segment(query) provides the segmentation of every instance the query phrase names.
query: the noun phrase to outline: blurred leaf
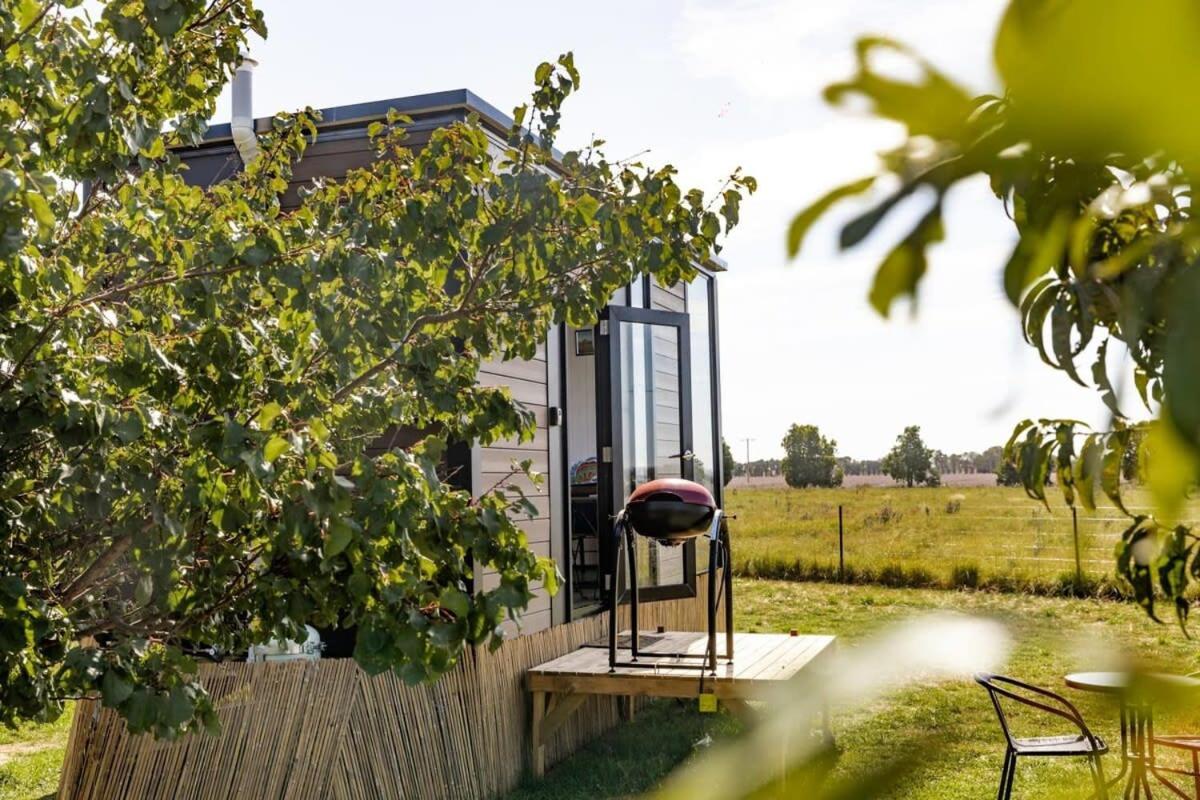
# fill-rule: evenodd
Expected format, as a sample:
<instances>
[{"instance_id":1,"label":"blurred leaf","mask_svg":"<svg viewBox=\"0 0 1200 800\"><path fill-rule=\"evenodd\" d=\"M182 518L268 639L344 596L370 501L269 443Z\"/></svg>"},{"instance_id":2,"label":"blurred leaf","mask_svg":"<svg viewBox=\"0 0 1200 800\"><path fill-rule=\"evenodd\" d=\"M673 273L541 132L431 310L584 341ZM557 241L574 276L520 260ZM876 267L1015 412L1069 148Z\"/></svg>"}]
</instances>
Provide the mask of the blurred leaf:
<instances>
[{"instance_id":1,"label":"blurred leaf","mask_svg":"<svg viewBox=\"0 0 1200 800\"><path fill-rule=\"evenodd\" d=\"M1158 507L1167 521L1179 519L1189 490L1194 484L1200 472L1200 459L1195 448L1180 436L1169 419L1161 419L1151 426L1144 445L1148 454L1145 471L1147 483Z\"/></svg>"},{"instance_id":2,"label":"blurred leaf","mask_svg":"<svg viewBox=\"0 0 1200 800\"><path fill-rule=\"evenodd\" d=\"M884 317L888 316L892 302L898 297L904 295L915 297L917 286L927 267L927 250L930 245L942 240L944 234L941 215L941 206L938 202L921 219L910 234L887 255L876 272L870 294L871 305Z\"/></svg>"},{"instance_id":3,"label":"blurred leaf","mask_svg":"<svg viewBox=\"0 0 1200 800\"><path fill-rule=\"evenodd\" d=\"M794 258L799 254L805 237L810 227L834 205L843 199L861 194L869 189L875 182L874 176L843 185L827 193L796 215L789 226L787 237L787 254L789 258Z\"/></svg>"}]
</instances>

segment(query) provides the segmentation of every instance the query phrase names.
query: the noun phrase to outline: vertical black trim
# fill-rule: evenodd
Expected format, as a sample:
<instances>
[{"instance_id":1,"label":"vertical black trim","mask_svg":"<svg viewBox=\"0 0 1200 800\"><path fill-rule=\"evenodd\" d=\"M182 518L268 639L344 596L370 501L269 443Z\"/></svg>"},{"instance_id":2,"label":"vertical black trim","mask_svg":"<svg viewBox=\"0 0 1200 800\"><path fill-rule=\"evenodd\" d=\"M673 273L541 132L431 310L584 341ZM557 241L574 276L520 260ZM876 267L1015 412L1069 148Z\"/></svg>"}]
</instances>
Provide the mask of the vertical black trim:
<instances>
[{"instance_id":1,"label":"vertical black trim","mask_svg":"<svg viewBox=\"0 0 1200 800\"><path fill-rule=\"evenodd\" d=\"M603 310L596 328L595 343L595 408L597 475L596 523L599 535L598 550L598 575L602 575L602 596L608 597L617 577L606 570L614 562L615 544L611 531L615 511L610 509L611 503L605 499L613 496L613 481L612 460L604 461L605 444L612 441L612 389L610 380L612 365L610 346L612 326L609 321L611 306ZM610 446L609 453L616 452Z\"/></svg>"},{"instance_id":2,"label":"vertical black trim","mask_svg":"<svg viewBox=\"0 0 1200 800\"><path fill-rule=\"evenodd\" d=\"M568 380L567 367L568 332L566 323L559 323L557 333L559 338L558 359L557 367L560 375L558 405L562 410L560 427L559 444L562 460L560 487L563 518L564 516L562 551L565 555L564 585L561 590L565 592L565 623L574 620L574 581L572 551L573 517L571 503L571 496L569 444L569 428L572 422L567 405Z\"/></svg>"},{"instance_id":3,"label":"vertical black trim","mask_svg":"<svg viewBox=\"0 0 1200 800\"><path fill-rule=\"evenodd\" d=\"M623 465L623 432L620 407L621 378L620 374L621 322L671 326L677 328L677 354L679 363L680 444L682 453L692 449L690 322L687 313L629 307L609 306L601 314L601 324L607 326L607 335L597 337L597 427L599 518L601 525L601 564L614 564L614 538L606 533L623 501L623 475L618 478L617 467ZM683 559L684 583L647 587L638 593L646 601L696 597L697 591L695 541L684 544ZM691 461L684 458L681 462L681 473L686 479L693 476ZM605 446L609 448L610 460L606 462L602 458ZM616 575L608 574L605 580L614 581Z\"/></svg>"},{"instance_id":4,"label":"vertical black trim","mask_svg":"<svg viewBox=\"0 0 1200 800\"><path fill-rule=\"evenodd\" d=\"M717 279L715 275L709 277L707 281L708 286L710 343L711 355L711 395L712 419L714 428L715 466L714 496L719 508L724 508L724 488L725 484L724 463L724 446L721 411L720 354L719 344Z\"/></svg>"}]
</instances>

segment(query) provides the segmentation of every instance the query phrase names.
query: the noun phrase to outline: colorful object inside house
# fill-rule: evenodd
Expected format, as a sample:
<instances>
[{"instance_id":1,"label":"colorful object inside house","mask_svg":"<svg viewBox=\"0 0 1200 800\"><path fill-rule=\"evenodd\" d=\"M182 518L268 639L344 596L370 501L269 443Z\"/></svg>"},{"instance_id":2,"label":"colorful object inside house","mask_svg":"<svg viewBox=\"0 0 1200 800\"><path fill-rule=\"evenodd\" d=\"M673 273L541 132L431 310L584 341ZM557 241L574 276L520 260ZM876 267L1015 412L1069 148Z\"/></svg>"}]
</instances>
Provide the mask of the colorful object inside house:
<instances>
[{"instance_id":1,"label":"colorful object inside house","mask_svg":"<svg viewBox=\"0 0 1200 800\"><path fill-rule=\"evenodd\" d=\"M571 485L587 485L596 483L598 475L598 466L596 456L590 456L579 460L572 464L569 474Z\"/></svg>"}]
</instances>

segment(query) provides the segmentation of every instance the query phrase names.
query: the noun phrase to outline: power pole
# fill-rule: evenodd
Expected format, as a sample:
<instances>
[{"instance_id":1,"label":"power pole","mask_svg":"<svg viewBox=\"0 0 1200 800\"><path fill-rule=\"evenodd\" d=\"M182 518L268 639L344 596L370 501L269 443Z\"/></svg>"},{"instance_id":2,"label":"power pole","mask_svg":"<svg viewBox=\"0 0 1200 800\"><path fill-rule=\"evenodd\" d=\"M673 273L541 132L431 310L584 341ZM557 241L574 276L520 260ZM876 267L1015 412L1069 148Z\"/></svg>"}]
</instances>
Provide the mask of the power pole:
<instances>
[{"instance_id":1,"label":"power pole","mask_svg":"<svg viewBox=\"0 0 1200 800\"><path fill-rule=\"evenodd\" d=\"M745 468L747 480L747 485L749 485L751 477L750 466L750 443L756 440L753 438L743 438L746 448L746 457Z\"/></svg>"}]
</instances>

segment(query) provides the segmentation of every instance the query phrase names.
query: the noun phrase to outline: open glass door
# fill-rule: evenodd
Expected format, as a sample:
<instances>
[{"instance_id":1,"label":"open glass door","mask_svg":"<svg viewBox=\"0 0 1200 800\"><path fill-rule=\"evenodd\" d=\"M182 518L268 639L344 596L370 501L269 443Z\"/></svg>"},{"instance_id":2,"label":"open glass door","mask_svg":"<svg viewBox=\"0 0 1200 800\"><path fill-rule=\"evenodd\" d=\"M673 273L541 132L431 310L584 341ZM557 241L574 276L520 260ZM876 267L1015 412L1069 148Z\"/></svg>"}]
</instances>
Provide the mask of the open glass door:
<instances>
[{"instance_id":1,"label":"open glass door","mask_svg":"<svg viewBox=\"0 0 1200 800\"><path fill-rule=\"evenodd\" d=\"M601 519L611 520L637 486L654 479L693 477L689 318L687 314L610 305L601 316L598 341L598 393L600 401L597 430L600 447L599 468ZM696 592L696 558L694 542L670 548L645 537L637 537L640 598L649 601L694 596ZM602 557L606 568L611 562L611 537L603 537Z\"/></svg>"}]
</instances>

